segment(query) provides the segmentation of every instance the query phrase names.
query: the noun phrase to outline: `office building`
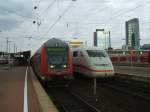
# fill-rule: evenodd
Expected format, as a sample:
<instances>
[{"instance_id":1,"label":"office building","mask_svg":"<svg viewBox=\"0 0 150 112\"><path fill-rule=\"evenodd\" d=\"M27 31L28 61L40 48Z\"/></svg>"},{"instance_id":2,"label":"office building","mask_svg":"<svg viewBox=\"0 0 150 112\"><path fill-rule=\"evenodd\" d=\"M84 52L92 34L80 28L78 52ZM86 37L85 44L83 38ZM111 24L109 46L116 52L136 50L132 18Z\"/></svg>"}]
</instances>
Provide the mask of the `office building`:
<instances>
[{"instance_id":1,"label":"office building","mask_svg":"<svg viewBox=\"0 0 150 112\"><path fill-rule=\"evenodd\" d=\"M128 21L126 21L126 45L128 48L129 49L140 49L140 42L139 27L139 22L138 18L133 18L135 19L132 19Z\"/></svg>"}]
</instances>

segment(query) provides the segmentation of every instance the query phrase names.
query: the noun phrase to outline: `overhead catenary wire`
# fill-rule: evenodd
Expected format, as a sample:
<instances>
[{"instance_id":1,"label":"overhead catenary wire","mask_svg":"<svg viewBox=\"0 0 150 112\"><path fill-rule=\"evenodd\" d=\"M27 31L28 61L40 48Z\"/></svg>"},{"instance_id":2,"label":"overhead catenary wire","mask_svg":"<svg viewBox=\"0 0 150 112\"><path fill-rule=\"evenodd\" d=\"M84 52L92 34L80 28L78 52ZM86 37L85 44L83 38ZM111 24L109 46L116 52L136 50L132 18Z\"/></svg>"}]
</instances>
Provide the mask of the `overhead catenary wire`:
<instances>
[{"instance_id":1,"label":"overhead catenary wire","mask_svg":"<svg viewBox=\"0 0 150 112\"><path fill-rule=\"evenodd\" d=\"M39 6L42 0L39 0L37 4Z\"/></svg>"},{"instance_id":2,"label":"overhead catenary wire","mask_svg":"<svg viewBox=\"0 0 150 112\"><path fill-rule=\"evenodd\" d=\"M106 23L85 23L85 24L106 24ZM112 23L112 24L119 24L119 25L124 23ZM146 24L146 23L142 23L142 24ZM57 22L56 23L57 24ZM55 25L53 27L55 26ZM45 12L44 12L45 13ZM59 19L59 18L58 19ZM61 19L61 18L60 18ZM59 20L58 21L59 21ZM110 24L110 23L109 23Z\"/></svg>"},{"instance_id":3,"label":"overhead catenary wire","mask_svg":"<svg viewBox=\"0 0 150 112\"><path fill-rule=\"evenodd\" d=\"M60 20L70 9L70 7L71 9L74 4L75 3L72 3L63 11L62 15L61 13L60 15L52 25L48 28L47 32L44 33L44 35L38 40L44 39L42 37L45 37L54 27Z\"/></svg>"},{"instance_id":4,"label":"overhead catenary wire","mask_svg":"<svg viewBox=\"0 0 150 112\"><path fill-rule=\"evenodd\" d=\"M109 24L111 23L99 22L78 22L78 24L85 24L86 25L88 24L95 25L93 24L97 25L99 24L104 25ZM65 23L69 25L70 24L76 24L76 21L68 21ZM142 22L138 23L140 24L145 24L150 23L150 21L144 21ZM117 23L115 22L110 24L117 25L121 25L126 23Z\"/></svg>"},{"instance_id":5,"label":"overhead catenary wire","mask_svg":"<svg viewBox=\"0 0 150 112\"><path fill-rule=\"evenodd\" d=\"M83 24L87 25L88 24L93 24L91 25L96 24L103 24L104 26L105 23L93 22L78 22L79 24ZM69 22L66 23L68 24L75 24L77 22L73 21L69 21ZM138 23L140 24L144 24L142 25L149 23L150 23L150 21L144 22L145 21ZM111 23L115 25L122 25L126 23L124 23ZM31 39L37 40L41 40L43 38L38 39L34 38ZM111 24L110 23L108 23L106 24ZM21 39L19 36L18 39L20 38ZM51 27L52 29L52 26ZM45 35L46 35L46 34L45 33ZM22 39L23 39L23 38L22 37Z\"/></svg>"},{"instance_id":6,"label":"overhead catenary wire","mask_svg":"<svg viewBox=\"0 0 150 112\"><path fill-rule=\"evenodd\" d=\"M38 24L38 18L40 21L41 22L41 19L39 19L45 12L52 7L56 0L53 0L43 12L42 10L42 13L38 15L38 16L36 21L35 20L31 22L32 26L34 22L36 23L37 21L37 26ZM36 8L35 7L34 5L34 9L35 9L38 8L42 0L39 0L36 6ZM24 30L24 34L25 33L30 29L28 27L25 32ZM28 26L31 27L31 25ZM40 23L40 24L41 24L42 23Z\"/></svg>"},{"instance_id":7,"label":"overhead catenary wire","mask_svg":"<svg viewBox=\"0 0 150 112\"><path fill-rule=\"evenodd\" d=\"M34 6L34 9L37 9L37 6L38 8L42 0L40 0L36 3L38 4Z\"/></svg>"},{"instance_id":8,"label":"overhead catenary wire","mask_svg":"<svg viewBox=\"0 0 150 112\"><path fill-rule=\"evenodd\" d=\"M53 0L47 7L44 11L41 12L41 14L39 14L38 19L40 17L47 11L51 8L52 8L53 4L57 1L55 0Z\"/></svg>"},{"instance_id":9,"label":"overhead catenary wire","mask_svg":"<svg viewBox=\"0 0 150 112\"><path fill-rule=\"evenodd\" d=\"M55 0L57 1L56 7L57 5L58 17L60 14L59 15L60 10L60 5L59 0Z\"/></svg>"},{"instance_id":10,"label":"overhead catenary wire","mask_svg":"<svg viewBox=\"0 0 150 112\"><path fill-rule=\"evenodd\" d=\"M29 20L32 24L33 18L32 17L28 17L18 13L14 11L10 10L8 10L8 9L3 11L14 14L23 18L23 19L21 23L22 25L25 21L26 23L26 19L30 19ZM39 0L36 6L39 6L42 0ZM30 30L28 28L24 30L23 33L26 33L28 31L26 30ZM31 27L31 25L28 26Z\"/></svg>"},{"instance_id":11,"label":"overhead catenary wire","mask_svg":"<svg viewBox=\"0 0 150 112\"><path fill-rule=\"evenodd\" d=\"M48 34L47 32L49 32L57 23L61 18L61 14L54 23L54 25L53 23L49 29L49 31L47 31L44 35L44 36ZM90 24L107 24L105 23L87 23ZM48 8L49 6L43 11L44 14L45 12ZM115 24L123 24L121 23L112 23ZM56 0L52 0L54 1L50 3L53 4L53 2ZM102 8L104 9L106 8ZM103 11L105 10L101 10ZM51 5L50 4L50 6L51 6ZM136 8L137 8L137 7L136 6Z\"/></svg>"},{"instance_id":12,"label":"overhead catenary wire","mask_svg":"<svg viewBox=\"0 0 150 112\"><path fill-rule=\"evenodd\" d=\"M35 10L40 4L42 0L40 0L36 3L38 4L34 6L34 8ZM32 21L32 22L30 21L32 24L33 21L35 19L31 18L30 18ZM24 31L22 32L25 33L26 33L28 29L28 28ZM26 21L24 17L24 20L21 22L24 23ZM31 27L31 25L28 26ZM19 16L21 16L20 14ZM22 17L23 17L23 16L22 15ZM36 7L36 8L35 8L35 7Z\"/></svg>"},{"instance_id":13,"label":"overhead catenary wire","mask_svg":"<svg viewBox=\"0 0 150 112\"><path fill-rule=\"evenodd\" d=\"M34 18L33 20L33 17L31 22L30 20L30 23L28 27L30 28L26 28L23 32L25 35L31 27L31 25L33 25ZM38 6L39 8L39 6L42 1L43 0L40 0L36 3L38 4L34 6L34 11ZM24 19L22 23L26 22L25 21L25 19Z\"/></svg>"},{"instance_id":14,"label":"overhead catenary wire","mask_svg":"<svg viewBox=\"0 0 150 112\"><path fill-rule=\"evenodd\" d=\"M9 14L15 15L19 17L21 17L21 19L19 23L20 25L26 22L30 22L34 20L33 19L32 16L29 16L25 15L21 12L20 11L22 10L17 11L19 10L4 9L6 10L0 8L0 10L5 12ZM29 30L30 29L26 29L23 31L23 33L27 32L25 30ZM31 25L30 26L31 28Z\"/></svg>"},{"instance_id":15,"label":"overhead catenary wire","mask_svg":"<svg viewBox=\"0 0 150 112\"><path fill-rule=\"evenodd\" d=\"M106 24L114 19L115 19L130 12L142 7L149 4L150 2L150 1L147 1L143 3L143 1L144 0L140 0L136 3L142 2L142 4L140 4L136 6L135 7L125 11L121 12L119 11L121 10L118 11L119 13L115 14L105 21L104 24ZM101 25L99 24L95 25L97 26ZM111 24L113 23L108 23Z\"/></svg>"},{"instance_id":16,"label":"overhead catenary wire","mask_svg":"<svg viewBox=\"0 0 150 112\"><path fill-rule=\"evenodd\" d=\"M0 8L0 10L8 13L16 15L23 18L30 19L31 20L33 18L20 14L16 11L11 10L7 9L4 10Z\"/></svg>"},{"instance_id":17,"label":"overhead catenary wire","mask_svg":"<svg viewBox=\"0 0 150 112\"><path fill-rule=\"evenodd\" d=\"M142 7L149 4L150 2L150 1L147 1L143 3L138 5L135 7L120 13L115 15L111 17L110 17L108 21L113 20L115 18L117 18L121 16L122 15L124 15L130 12Z\"/></svg>"}]
</instances>

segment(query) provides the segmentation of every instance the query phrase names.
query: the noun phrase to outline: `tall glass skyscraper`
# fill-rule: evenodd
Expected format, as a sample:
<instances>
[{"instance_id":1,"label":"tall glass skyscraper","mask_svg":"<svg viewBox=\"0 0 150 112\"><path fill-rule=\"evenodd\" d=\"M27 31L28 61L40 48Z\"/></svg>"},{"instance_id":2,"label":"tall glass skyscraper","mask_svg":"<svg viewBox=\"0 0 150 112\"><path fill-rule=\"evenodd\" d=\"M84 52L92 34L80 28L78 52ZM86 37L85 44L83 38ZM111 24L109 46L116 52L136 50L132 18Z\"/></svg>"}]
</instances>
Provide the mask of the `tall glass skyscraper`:
<instances>
[{"instance_id":1,"label":"tall glass skyscraper","mask_svg":"<svg viewBox=\"0 0 150 112\"><path fill-rule=\"evenodd\" d=\"M135 19L132 19L128 21L126 21L126 47L127 45L129 49L140 49L140 44L139 29L139 22L138 18L133 18Z\"/></svg>"},{"instance_id":2,"label":"tall glass skyscraper","mask_svg":"<svg viewBox=\"0 0 150 112\"><path fill-rule=\"evenodd\" d=\"M93 37L94 46L97 46L103 49L110 49L111 48L111 44L110 31L104 31L104 29L96 29L96 32L94 32L94 39Z\"/></svg>"},{"instance_id":3,"label":"tall glass skyscraper","mask_svg":"<svg viewBox=\"0 0 150 112\"><path fill-rule=\"evenodd\" d=\"M97 36L98 42L98 46L102 48L102 49L106 49L106 38L104 34L104 31L97 31Z\"/></svg>"}]
</instances>

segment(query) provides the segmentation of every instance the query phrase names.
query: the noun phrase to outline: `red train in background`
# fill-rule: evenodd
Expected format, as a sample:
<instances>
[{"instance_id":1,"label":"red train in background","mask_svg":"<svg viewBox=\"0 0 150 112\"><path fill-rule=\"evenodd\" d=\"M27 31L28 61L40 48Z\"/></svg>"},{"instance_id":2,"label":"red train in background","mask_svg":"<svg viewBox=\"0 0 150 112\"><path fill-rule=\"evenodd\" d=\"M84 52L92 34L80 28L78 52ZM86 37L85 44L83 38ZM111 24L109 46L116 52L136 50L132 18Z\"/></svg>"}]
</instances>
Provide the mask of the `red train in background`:
<instances>
[{"instance_id":1,"label":"red train in background","mask_svg":"<svg viewBox=\"0 0 150 112\"><path fill-rule=\"evenodd\" d=\"M150 51L141 51L137 53L135 50L134 53L126 54L110 54L111 61L115 64L116 63L121 63L119 64L124 63L124 64L127 63L131 63L131 60L133 64L149 64L150 62Z\"/></svg>"},{"instance_id":2,"label":"red train in background","mask_svg":"<svg viewBox=\"0 0 150 112\"><path fill-rule=\"evenodd\" d=\"M32 57L31 60L31 64L35 72L40 79L45 82L55 82L60 81L67 82L71 80L72 78L73 73L72 62L72 55L69 47L68 44L58 39L54 38L52 38L44 43L35 53Z\"/></svg>"}]
</instances>

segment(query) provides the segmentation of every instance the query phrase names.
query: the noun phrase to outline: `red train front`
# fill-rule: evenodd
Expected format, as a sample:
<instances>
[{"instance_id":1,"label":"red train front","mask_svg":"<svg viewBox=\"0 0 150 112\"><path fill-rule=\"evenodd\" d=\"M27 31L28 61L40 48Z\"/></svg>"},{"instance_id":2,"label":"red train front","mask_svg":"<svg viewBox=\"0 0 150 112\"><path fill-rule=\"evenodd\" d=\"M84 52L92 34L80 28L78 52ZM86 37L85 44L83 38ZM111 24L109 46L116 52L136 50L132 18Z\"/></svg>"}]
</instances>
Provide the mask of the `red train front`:
<instances>
[{"instance_id":1,"label":"red train front","mask_svg":"<svg viewBox=\"0 0 150 112\"><path fill-rule=\"evenodd\" d=\"M51 81L56 81L61 80L68 81L72 79L72 73L73 75L72 66L72 56L68 44L58 39L52 38L43 44L39 50L34 54L31 60L33 68L36 73L42 80L50 82Z\"/></svg>"}]
</instances>

